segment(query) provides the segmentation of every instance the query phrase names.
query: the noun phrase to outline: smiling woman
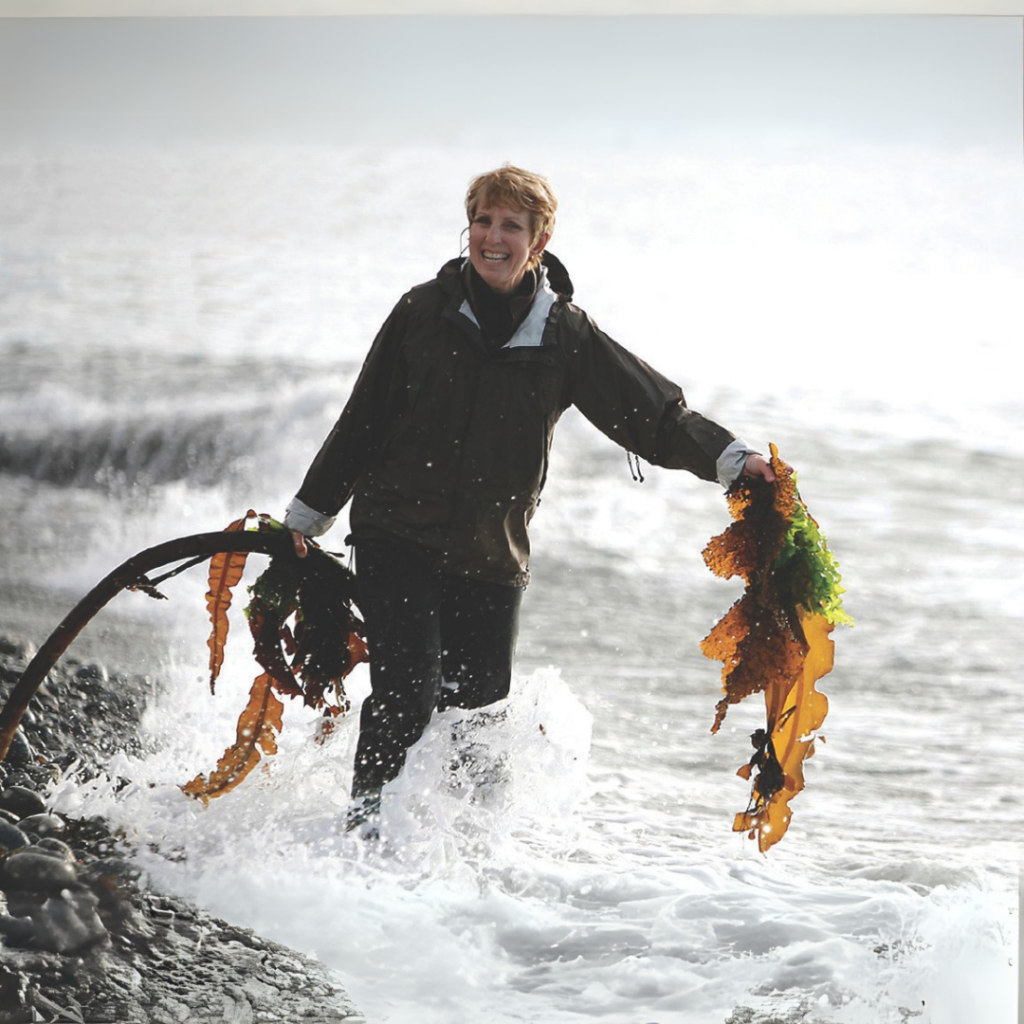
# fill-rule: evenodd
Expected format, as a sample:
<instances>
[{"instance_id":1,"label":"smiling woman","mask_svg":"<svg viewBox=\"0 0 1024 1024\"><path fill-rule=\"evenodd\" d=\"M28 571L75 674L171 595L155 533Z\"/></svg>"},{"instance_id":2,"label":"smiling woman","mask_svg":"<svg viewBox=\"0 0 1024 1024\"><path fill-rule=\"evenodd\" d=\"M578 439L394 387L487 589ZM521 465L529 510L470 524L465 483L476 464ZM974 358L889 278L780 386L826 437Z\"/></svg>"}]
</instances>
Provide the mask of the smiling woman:
<instances>
[{"instance_id":1,"label":"smiling woman","mask_svg":"<svg viewBox=\"0 0 1024 1024\"><path fill-rule=\"evenodd\" d=\"M371 652L371 693L362 706L348 826L375 835L384 786L401 772L408 748L420 738L435 709L486 707L509 695L521 597L529 578L529 527L545 483L554 428L563 411L572 404L615 443L655 464L682 469L729 487L742 473L774 480L767 461L722 427L688 408L680 388L616 343L572 302L572 284L563 265L547 250L557 204L549 183L537 174L508 165L475 178L466 196L470 256L445 263L435 280L415 287L400 300L375 340L348 402L285 514L300 558L307 554L306 537L324 534L350 497L352 538L357 554L359 598Z\"/></svg>"},{"instance_id":2,"label":"smiling woman","mask_svg":"<svg viewBox=\"0 0 1024 1024\"><path fill-rule=\"evenodd\" d=\"M511 292L520 286L528 270L533 270L539 265L542 253L553 231L557 202L545 179L506 166L500 174L483 174L473 181L467 193L466 208L469 221L469 254L472 267L492 290L501 293Z\"/></svg>"}]
</instances>

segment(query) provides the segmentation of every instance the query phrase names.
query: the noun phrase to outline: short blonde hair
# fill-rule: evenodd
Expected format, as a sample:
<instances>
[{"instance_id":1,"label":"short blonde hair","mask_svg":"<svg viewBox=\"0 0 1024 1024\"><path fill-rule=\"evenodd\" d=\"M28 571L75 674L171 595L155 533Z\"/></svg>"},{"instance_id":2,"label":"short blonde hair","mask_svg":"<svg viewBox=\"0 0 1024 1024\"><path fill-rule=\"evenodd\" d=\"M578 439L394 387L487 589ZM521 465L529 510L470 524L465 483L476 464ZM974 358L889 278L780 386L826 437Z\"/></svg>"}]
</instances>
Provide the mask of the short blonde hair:
<instances>
[{"instance_id":1,"label":"short blonde hair","mask_svg":"<svg viewBox=\"0 0 1024 1024\"><path fill-rule=\"evenodd\" d=\"M543 176L506 163L499 168L479 175L471 182L465 198L466 213L470 222L474 219L478 206L482 204L494 204L525 211L529 214L532 228L531 247L545 234L550 235L554 229L557 201L550 185ZM532 268L541 260L539 255L530 259L528 266Z\"/></svg>"}]
</instances>

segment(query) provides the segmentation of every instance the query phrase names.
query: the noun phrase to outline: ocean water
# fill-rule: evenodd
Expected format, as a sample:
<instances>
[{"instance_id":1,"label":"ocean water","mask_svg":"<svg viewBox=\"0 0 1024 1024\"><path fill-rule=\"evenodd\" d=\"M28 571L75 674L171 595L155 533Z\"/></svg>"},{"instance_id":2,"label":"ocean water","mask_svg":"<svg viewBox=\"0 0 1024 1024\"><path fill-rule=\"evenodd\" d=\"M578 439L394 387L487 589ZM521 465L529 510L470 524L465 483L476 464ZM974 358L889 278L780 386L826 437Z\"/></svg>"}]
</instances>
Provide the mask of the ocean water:
<instances>
[{"instance_id":1,"label":"ocean water","mask_svg":"<svg viewBox=\"0 0 1024 1024\"><path fill-rule=\"evenodd\" d=\"M710 735L721 667L701 657L697 644L740 591L706 570L699 551L729 520L718 487L653 467L634 483L622 454L573 411L559 425L548 486L534 528L534 580L526 595L514 693L502 715L438 716L386 796L379 844L341 834L355 740L355 714L319 745L313 715L288 705L279 754L235 792L203 809L177 789L224 750L254 673L239 615L216 696L205 683L204 577L197 569L165 585L169 603L124 593L77 640L78 654L157 676L166 687L146 719L155 752L141 761L119 756L91 783L68 775L53 792L58 811L103 814L124 829L152 882L325 961L373 1024L612 1022L616 1024L1008 1024L1016 1014L1021 813L1020 640L1024 587L1024 418L1013 364L1024 322L1019 296L1024 188L1015 162L981 150L955 154L895 148L793 153L773 160L626 150L599 161L593 154L290 146L22 147L0 157L0 552L0 627L40 643L72 603L122 559L171 537L220 528L250 508L279 515L342 405L374 332L400 294L458 252L462 190L472 174L509 156L549 173L562 202L552 249L571 270L579 302L611 334L685 386L689 401L756 445L778 444L841 564L855 629L836 629L836 669L819 683L831 707L787 836L765 857L730 825L748 795L735 773L764 714L758 697L730 710L720 735ZM469 743L491 767L483 778L452 767L459 743ZM356 704L369 685L358 669L349 688ZM343 549L343 523L327 545Z\"/></svg>"}]
</instances>

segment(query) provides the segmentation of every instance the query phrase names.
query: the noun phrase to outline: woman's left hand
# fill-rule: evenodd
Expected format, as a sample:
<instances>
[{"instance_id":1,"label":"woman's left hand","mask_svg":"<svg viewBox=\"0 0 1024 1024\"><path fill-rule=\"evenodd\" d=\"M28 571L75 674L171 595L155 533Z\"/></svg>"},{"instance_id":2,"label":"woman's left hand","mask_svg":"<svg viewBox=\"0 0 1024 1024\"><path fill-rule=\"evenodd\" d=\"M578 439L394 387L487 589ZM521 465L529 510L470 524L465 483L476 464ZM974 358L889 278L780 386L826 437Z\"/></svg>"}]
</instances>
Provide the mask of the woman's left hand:
<instances>
[{"instance_id":1,"label":"woman's left hand","mask_svg":"<svg viewBox=\"0 0 1024 1024\"><path fill-rule=\"evenodd\" d=\"M763 456L757 453L753 453L748 456L744 465L743 475L762 478L768 483L774 482L776 478L769 461Z\"/></svg>"}]
</instances>

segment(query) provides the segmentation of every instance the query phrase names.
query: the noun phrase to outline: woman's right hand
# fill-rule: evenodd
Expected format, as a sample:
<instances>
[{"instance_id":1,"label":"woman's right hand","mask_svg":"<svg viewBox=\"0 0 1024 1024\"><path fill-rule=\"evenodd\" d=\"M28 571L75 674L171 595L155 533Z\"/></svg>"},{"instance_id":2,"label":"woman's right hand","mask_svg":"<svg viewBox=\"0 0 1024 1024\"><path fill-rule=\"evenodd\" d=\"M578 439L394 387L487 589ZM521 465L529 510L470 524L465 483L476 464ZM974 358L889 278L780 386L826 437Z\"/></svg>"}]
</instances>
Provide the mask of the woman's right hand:
<instances>
[{"instance_id":1,"label":"woman's right hand","mask_svg":"<svg viewBox=\"0 0 1024 1024\"><path fill-rule=\"evenodd\" d=\"M304 558L308 555L308 550L305 537L300 531L292 530L291 533L295 552L298 558Z\"/></svg>"}]
</instances>

